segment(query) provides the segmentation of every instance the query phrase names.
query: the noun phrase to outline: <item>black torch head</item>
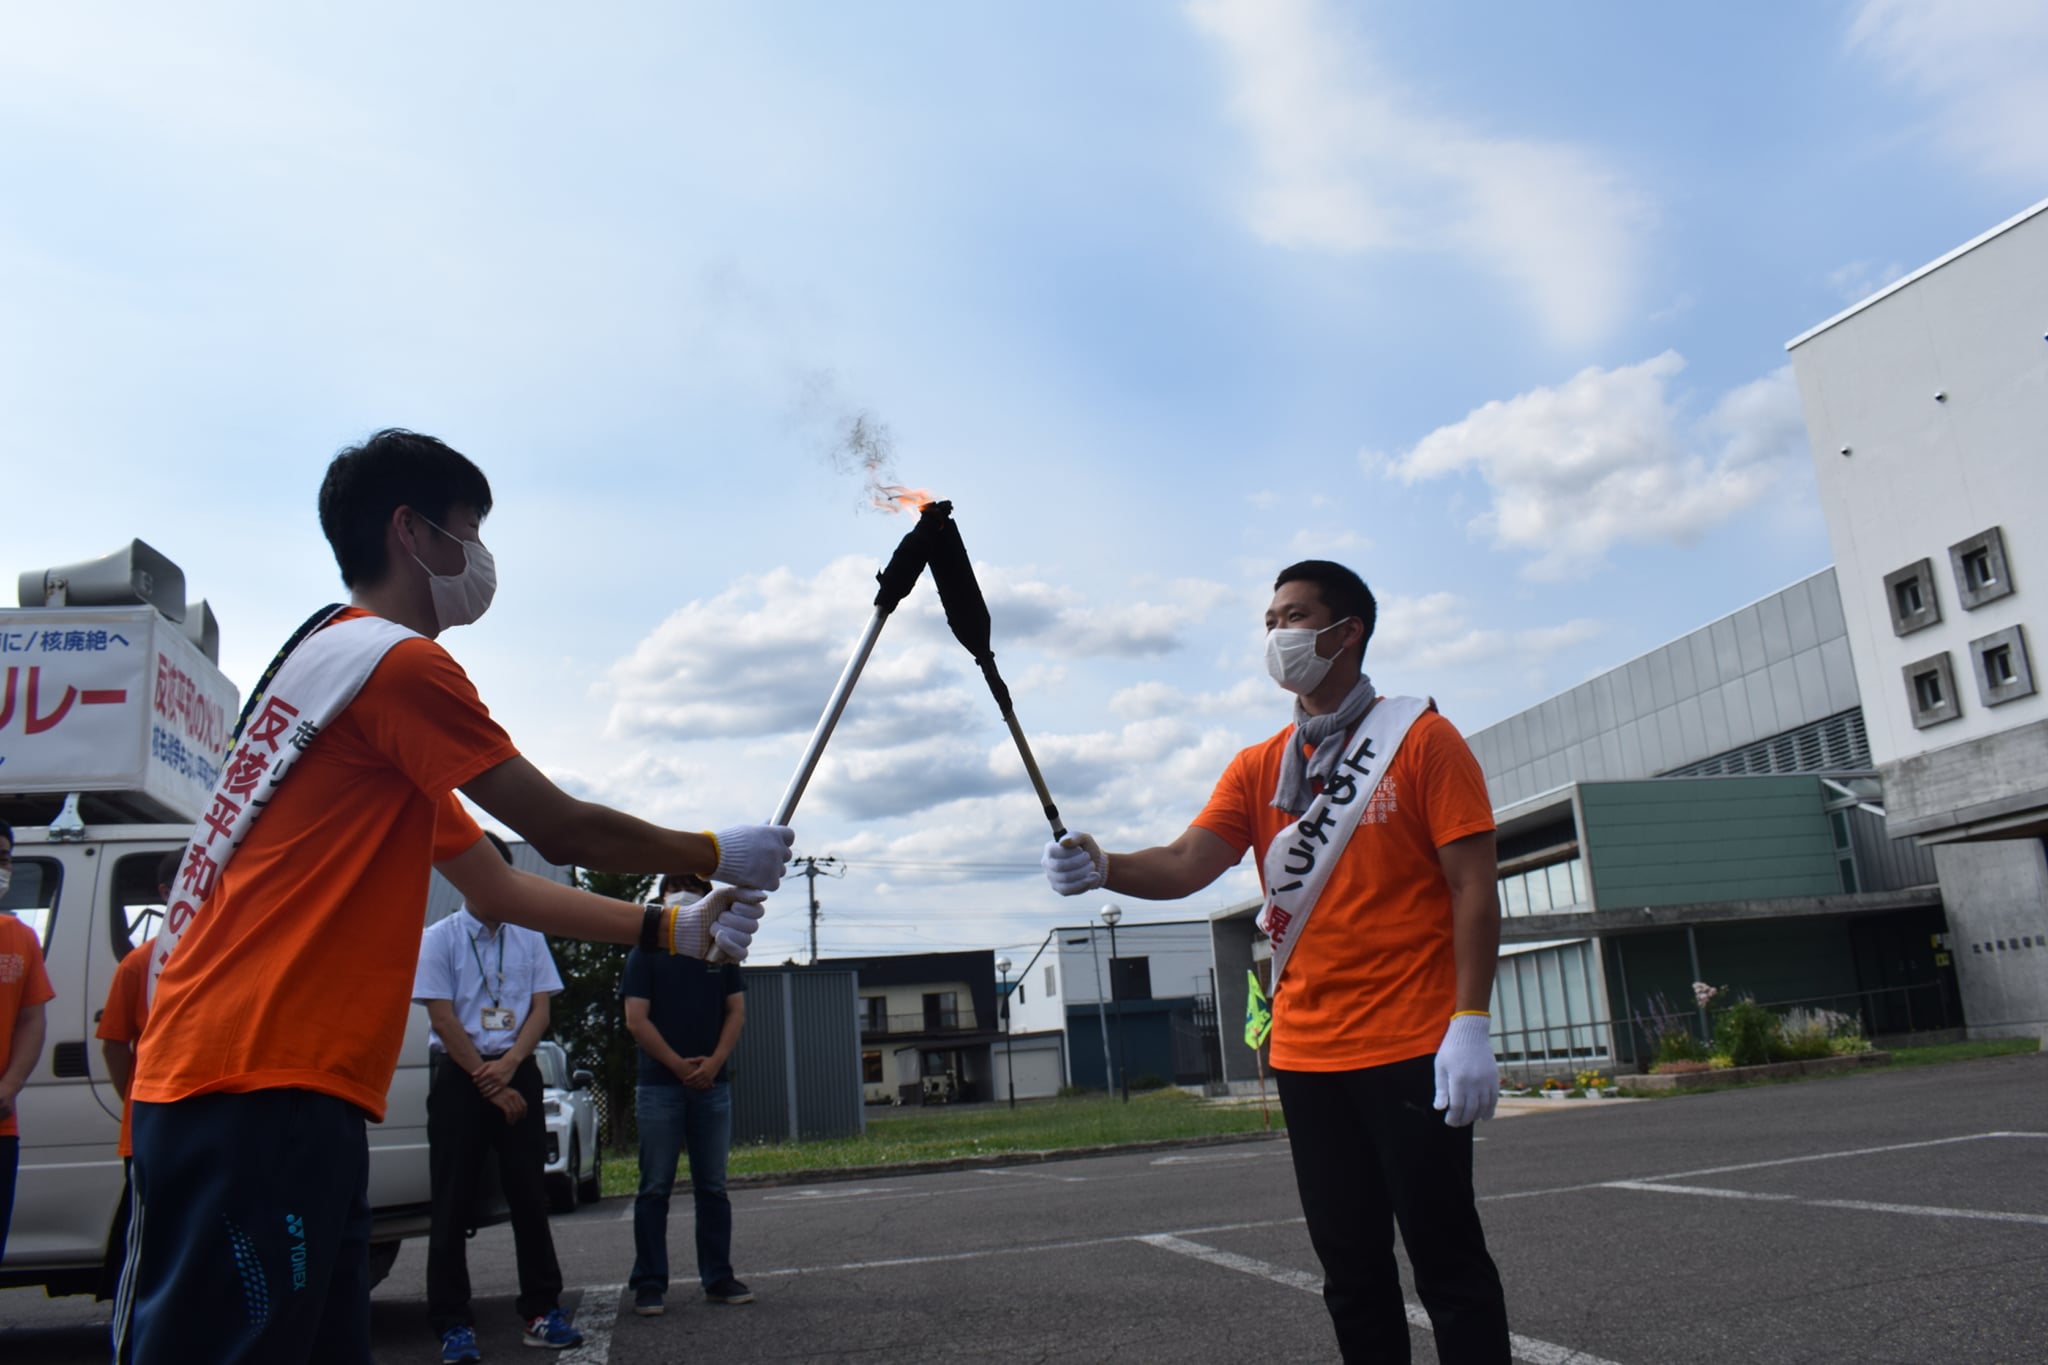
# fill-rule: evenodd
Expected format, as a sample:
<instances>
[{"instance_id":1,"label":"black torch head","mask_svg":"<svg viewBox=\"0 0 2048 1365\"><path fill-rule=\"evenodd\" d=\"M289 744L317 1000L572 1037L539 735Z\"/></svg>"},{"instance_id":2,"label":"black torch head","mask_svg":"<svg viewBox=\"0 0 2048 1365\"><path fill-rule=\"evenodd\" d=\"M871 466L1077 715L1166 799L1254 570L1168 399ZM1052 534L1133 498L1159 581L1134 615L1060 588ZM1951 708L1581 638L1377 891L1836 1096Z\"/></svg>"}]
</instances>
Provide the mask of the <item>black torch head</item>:
<instances>
[{"instance_id":1,"label":"black torch head","mask_svg":"<svg viewBox=\"0 0 2048 1365\"><path fill-rule=\"evenodd\" d=\"M951 504L947 502L931 502L924 507L917 522L902 539L890 559L877 576L879 589L873 605L885 615L892 612L913 587L926 567L932 528L941 523L950 525Z\"/></svg>"}]
</instances>

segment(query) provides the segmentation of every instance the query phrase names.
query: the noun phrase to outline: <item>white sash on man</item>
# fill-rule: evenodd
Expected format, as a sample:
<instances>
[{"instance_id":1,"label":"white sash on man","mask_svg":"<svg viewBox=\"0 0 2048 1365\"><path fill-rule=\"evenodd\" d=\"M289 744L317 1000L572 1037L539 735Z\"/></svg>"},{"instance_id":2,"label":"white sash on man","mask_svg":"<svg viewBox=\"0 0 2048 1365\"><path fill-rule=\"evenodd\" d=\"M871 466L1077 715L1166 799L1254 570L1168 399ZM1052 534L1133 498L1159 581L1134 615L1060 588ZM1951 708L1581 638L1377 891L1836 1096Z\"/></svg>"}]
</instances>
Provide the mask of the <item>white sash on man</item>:
<instances>
[{"instance_id":1,"label":"white sash on man","mask_svg":"<svg viewBox=\"0 0 2048 1365\"><path fill-rule=\"evenodd\" d=\"M1265 902L1257 922L1272 944L1272 992L1277 995L1286 963L1333 870L1371 802L1379 782L1413 723L1432 706L1429 701L1411 696L1380 699L1362 719L1349 749L1331 777L1295 825L1274 838L1263 860Z\"/></svg>"},{"instance_id":2,"label":"white sash on man","mask_svg":"<svg viewBox=\"0 0 2048 1365\"><path fill-rule=\"evenodd\" d=\"M245 726L223 761L222 771L180 862L162 929L157 936L147 983L148 997L153 1004L158 980L179 939L203 909L227 864L300 756L322 729L350 704L391 647L418 633L384 618L367 615L314 630L278 667L268 686L250 703Z\"/></svg>"}]
</instances>

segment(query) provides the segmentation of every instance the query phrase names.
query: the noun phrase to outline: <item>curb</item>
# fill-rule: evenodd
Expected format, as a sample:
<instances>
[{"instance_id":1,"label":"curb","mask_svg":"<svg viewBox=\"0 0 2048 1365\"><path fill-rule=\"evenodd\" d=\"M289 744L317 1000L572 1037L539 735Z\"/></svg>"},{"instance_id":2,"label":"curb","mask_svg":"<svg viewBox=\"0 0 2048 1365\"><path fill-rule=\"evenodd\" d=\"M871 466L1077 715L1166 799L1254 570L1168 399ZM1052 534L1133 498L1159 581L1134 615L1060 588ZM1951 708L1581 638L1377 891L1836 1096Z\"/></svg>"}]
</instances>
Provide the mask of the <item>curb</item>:
<instances>
[{"instance_id":1,"label":"curb","mask_svg":"<svg viewBox=\"0 0 2048 1365\"><path fill-rule=\"evenodd\" d=\"M1209 1135L1034 1151L1028 1150L997 1152L981 1155L792 1172L760 1173L728 1176L727 1187L768 1187L817 1184L965 1170L988 1170L1011 1166L1034 1165L1112 1155L1243 1144L1286 1139L1285 1129L1249 1133ZM676 1182L676 1192L685 1190L687 1182Z\"/></svg>"}]
</instances>

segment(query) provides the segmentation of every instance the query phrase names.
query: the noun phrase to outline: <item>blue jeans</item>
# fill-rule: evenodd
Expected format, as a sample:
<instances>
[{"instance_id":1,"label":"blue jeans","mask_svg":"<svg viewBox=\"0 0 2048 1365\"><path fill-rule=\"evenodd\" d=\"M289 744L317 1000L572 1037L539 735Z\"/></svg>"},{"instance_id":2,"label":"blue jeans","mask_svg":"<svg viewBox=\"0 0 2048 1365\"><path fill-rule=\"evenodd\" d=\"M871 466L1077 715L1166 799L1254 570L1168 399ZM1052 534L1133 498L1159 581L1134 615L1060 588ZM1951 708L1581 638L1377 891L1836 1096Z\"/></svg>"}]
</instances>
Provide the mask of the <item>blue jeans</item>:
<instances>
[{"instance_id":1,"label":"blue jeans","mask_svg":"<svg viewBox=\"0 0 2048 1365\"><path fill-rule=\"evenodd\" d=\"M631 1288L666 1293L670 1278L666 1234L670 1199L680 1155L687 1151L695 1218L695 1245L700 1283L707 1288L730 1277L731 1211L726 1189L726 1172L731 1133L731 1095L729 1082L718 1082L705 1091L681 1085L640 1085L636 1094L639 1147L640 1183L634 1209L635 1262L630 1279Z\"/></svg>"}]
</instances>

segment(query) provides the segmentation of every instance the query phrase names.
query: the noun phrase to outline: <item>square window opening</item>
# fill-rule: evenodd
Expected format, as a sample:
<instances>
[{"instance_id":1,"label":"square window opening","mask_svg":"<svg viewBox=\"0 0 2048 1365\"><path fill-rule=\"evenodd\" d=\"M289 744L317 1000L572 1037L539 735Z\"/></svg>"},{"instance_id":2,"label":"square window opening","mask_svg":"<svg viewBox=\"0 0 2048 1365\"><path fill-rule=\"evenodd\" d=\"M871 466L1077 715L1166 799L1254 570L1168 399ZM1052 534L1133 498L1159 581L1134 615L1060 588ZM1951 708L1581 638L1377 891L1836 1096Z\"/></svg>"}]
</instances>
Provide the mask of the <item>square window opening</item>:
<instances>
[{"instance_id":1,"label":"square window opening","mask_svg":"<svg viewBox=\"0 0 2048 1365\"><path fill-rule=\"evenodd\" d=\"M1915 675L1913 679L1916 703L1921 711L1928 712L1939 710L1945 702L1939 671L1930 670Z\"/></svg>"}]
</instances>

